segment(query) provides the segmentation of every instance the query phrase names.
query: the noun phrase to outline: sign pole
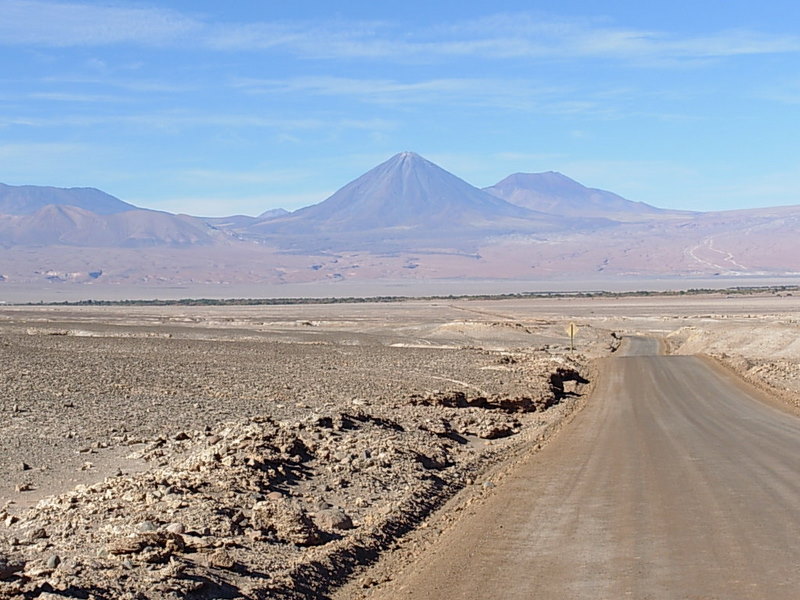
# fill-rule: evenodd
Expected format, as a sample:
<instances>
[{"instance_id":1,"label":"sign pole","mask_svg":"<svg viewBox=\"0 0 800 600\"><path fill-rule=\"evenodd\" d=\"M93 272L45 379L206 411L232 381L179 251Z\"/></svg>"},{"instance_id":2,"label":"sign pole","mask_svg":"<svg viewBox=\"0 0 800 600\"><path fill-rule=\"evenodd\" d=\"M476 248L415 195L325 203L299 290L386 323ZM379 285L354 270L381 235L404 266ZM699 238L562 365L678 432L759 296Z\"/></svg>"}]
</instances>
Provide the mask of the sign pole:
<instances>
[{"instance_id":1,"label":"sign pole","mask_svg":"<svg viewBox=\"0 0 800 600\"><path fill-rule=\"evenodd\" d=\"M578 328L574 322L570 322L566 329L567 332L570 337L570 351L574 353L574 340L576 333L577 335Z\"/></svg>"}]
</instances>

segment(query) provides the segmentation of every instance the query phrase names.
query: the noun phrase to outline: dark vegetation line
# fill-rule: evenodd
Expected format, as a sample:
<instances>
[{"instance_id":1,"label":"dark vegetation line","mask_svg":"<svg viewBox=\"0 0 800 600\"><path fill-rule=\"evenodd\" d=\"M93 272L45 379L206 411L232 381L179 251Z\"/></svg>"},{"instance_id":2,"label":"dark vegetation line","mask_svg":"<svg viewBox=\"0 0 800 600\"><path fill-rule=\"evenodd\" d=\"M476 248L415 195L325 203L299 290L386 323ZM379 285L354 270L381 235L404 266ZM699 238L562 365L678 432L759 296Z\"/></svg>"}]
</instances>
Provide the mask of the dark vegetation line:
<instances>
[{"instance_id":1,"label":"dark vegetation line","mask_svg":"<svg viewBox=\"0 0 800 600\"><path fill-rule=\"evenodd\" d=\"M688 296L710 294L745 295L784 293L791 296L793 292L800 292L800 286L794 285L782 286L740 286L717 289L711 288L702 288L674 291L648 291L644 290L624 292L596 291L568 292L526 292L501 294L410 296L338 297L314 298L303 297L291 298L252 298L210 299L206 298L166 300L155 299L149 300L91 300L52 302L33 302L20 304L24 306L40 305L55 306L253 306L379 303L446 300L496 300L534 298L616 298L656 296L661 297Z\"/></svg>"}]
</instances>

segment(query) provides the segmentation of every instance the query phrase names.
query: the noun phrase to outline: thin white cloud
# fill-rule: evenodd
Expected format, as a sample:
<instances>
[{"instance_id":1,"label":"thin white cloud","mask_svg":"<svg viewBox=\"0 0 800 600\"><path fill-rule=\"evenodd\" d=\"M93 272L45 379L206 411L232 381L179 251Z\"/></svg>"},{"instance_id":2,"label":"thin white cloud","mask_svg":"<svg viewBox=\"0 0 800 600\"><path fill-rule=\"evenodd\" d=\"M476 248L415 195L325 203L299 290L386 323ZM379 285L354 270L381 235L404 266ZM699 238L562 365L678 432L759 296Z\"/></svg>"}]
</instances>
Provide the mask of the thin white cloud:
<instances>
[{"instance_id":1,"label":"thin white cloud","mask_svg":"<svg viewBox=\"0 0 800 600\"><path fill-rule=\"evenodd\" d=\"M587 20L564 20L524 13L491 16L480 20L435 27L412 35L388 24L343 23L325 26L314 24L253 25L239 31L229 30L224 44L216 44L221 48L236 50L278 48L307 57L329 59L353 58L401 61L433 61L451 58L504 59L611 59L635 63L695 62L730 56L800 52L800 36L768 34L750 30L731 30L695 36L679 36L659 31L630 29Z\"/></svg>"},{"instance_id":2,"label":"thin white cloud","mask_svg":"<svg viewBox=\"0 0 800 600\"><path fill-rule=\"evenodd\" d=\"M76 153L85 151L86 147L78 144L60 143L6 143L0 145L0 160L19 159L21 162L36 156L46 156L49 158L70 156Z\"/></svg>"},{"instance_id":3,"label":"thin white cloud","mask_svg":"<svg viewBox=\"0 0 800 600\"><path fill-rule=\"evenodd\" d=\"M302 77L280 80L238 79L232 85L246 93L259 94L274 94L279 93L330 96L347 96L363 102L387 105L407 106L411 104L442 103L524 110L544 110L548 112L572 113L599 109L592 100L566 101L562 99L574 93L574 89L538 83L528 80L513 80L478 78L443 78L419 81L405 82L387 79L360 79L327 76L323 77Z\"/></svg>"},{"instance_id":4,"label":"thin white cloud","mask_svg":"<svg viewBox=\"0 0 800 600\"><path fill-rule=\"evenodd\" d=\"M261 169L257 170L241 170L199 169L190 169L174 172L171 176L177 179L194 183L228 185L252 184L267 185L283 185L296 183L311 178L313 174L305 170L298 169L276 170Z\"/></svg>"},{"instance_id":5,"label":"thin white cloud","mask_svg":"<svg viewBox=\"0 0 800 600\"><path fill-rule=\"evenodd\" d=\"M40 80L44 84L88 86L97 86L108 87L133 92L150 94L157 93L171 94L176 93L188 93L197 92L201 89L199 85L169 81L162 81L143 79L104 77L80 77L59 75L46 77Z\"/></svg>"},{"instance_id":6,"label":"thin white cloud","mask_svg":"<svg viewBox=\"0 0 800 600\"><path fill-rule=\"evenodd\" d=\"M582 90L575 86L557 86L528 79L474 78L444 78L416 81L401 81L386 79L363 79L327 76L323 77L314 76L280 80L238 79L231 84L244 93L268 95L283 94L299 94L303 96L338 96L351 98L356 102L398 107L404 110L413 105L442 106L460 106L518 111L522 112L555 115L588 115L601 119L613 119L632 114L628 104L641 95L632 89L608 89Z\"/></svg>"},{"instance_id":7,"label":"thin white cloud","mask_svg":"<svg viewBox=\"0 0 800 600\"><path fill-rule=\"evenodd\" d=\"M521 13L498 14L467 22L454 24L441 33L455 39L443 41L442 49L451 53L488 55L498 58L520 57L581 58L612 58L637 61L648 59L697 59L741 55L800 52L800 36L792 34L776 35L741 29L724 31L695 36L677 36L665 31L632 29L613 25L606 20L594 19L563 19L529 12Z\"/></svg>"},{"instance_id":8,"label":"thin white cloud","mask_svg":"<svg viewBox=\"0 0 800 600\"><path fill-rule=\"evenodd\" d=\"M440 61L455 57L498 60L507 59L607 59L646 64L694 63L733 56L800 52L800 36L793 34L770 34L744 29L710 32L700 35L676 35L666 31L635 29L616 25L607 20L564 18L530 12L497 14L474 20L444 23L422 30L408 31L393 23L355 21L215 22L205 17L153 6L91 4L84 2L56 2L52 0L0 0L0 44L18 44L50 47L73 46L98 46L121 43L192 46L221 51L279 51L308 58L329 59L371 59L395 61Z\"/></svg>"},{"instance_id":9,"label":"thin white cloud","mask_svg":"<svg viewBox=\"0 0 800 600\"><path fill-rule=\"evenodd\" d=\"M28 98L34 100L44 100L50 102L79 103L98 103L121 102L127 101L130 99L119 96L97 94L81 94L62 92L36 92L28 94Z\"/></svg>"},{"instance_id":10,"label":"thin white cloud","mask_svg":"<svg viewBox=\"0 0 800 600\"><path fill-rule=\"evenodd\" d=\"M203 29L204 25L196 19L172 10L152 7L105 5L71 2L56 2L44 0L3 0L0 4L0 43L54 47L71 46L95 46L119 43L160 44L174 43L177 38L184 38Z\"/></svg>"},{"instance_id":11,"label":"thin white cloud","mask_svg":"<svg viewBox=\"0 0 800 600\"><path fill-rule=\"evenodd\" d=\"M385 119L331 119L317 118L295 119L262 117L257 115L235 115L196 113L176 111L138 114L104 115L72 115L66 114L49 117L28 117L0 118L0 127L6 126L51 127L55 126L84 127L107 125L144 127L150 129L172 131L201 127L218 127L234 129L245 128L271 129L283 132L289 131L360 130L389 130L397 128L395 123Z\"/></svg>"}]
</instances>

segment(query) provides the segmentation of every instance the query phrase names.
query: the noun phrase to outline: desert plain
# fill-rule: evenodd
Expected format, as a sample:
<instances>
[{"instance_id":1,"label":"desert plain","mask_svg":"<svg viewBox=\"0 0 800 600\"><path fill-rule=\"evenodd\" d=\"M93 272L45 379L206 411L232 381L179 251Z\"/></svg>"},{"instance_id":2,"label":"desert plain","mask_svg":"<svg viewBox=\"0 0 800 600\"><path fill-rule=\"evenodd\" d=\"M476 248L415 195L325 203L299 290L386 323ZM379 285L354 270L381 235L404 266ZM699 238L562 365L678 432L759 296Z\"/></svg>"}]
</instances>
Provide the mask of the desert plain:
<instances>
[{"instance_id":1,"label":"desert plain","mask_svg":"<svg viewBox=\"0 0 800 600\"><path fill-rule=\"evenodd\" d=\"M519 464L535 459L550 442L570 438L572 421L590 403L605 374L604 361L625 353L631 339L651 338L669 355L706 355L731 377L752 388L759 400L792 415L800 409L800 294L776 290L745 294L724 292L690 295L520 297L500 300L453 299L263 306L1 306L0 317L0 598L366 598L388 593L397 574L415 564L445 531L458 529L461 516L498 494ZM573 349L566 331L571 322L578 329Z\"/></svg>"}]
</instances>

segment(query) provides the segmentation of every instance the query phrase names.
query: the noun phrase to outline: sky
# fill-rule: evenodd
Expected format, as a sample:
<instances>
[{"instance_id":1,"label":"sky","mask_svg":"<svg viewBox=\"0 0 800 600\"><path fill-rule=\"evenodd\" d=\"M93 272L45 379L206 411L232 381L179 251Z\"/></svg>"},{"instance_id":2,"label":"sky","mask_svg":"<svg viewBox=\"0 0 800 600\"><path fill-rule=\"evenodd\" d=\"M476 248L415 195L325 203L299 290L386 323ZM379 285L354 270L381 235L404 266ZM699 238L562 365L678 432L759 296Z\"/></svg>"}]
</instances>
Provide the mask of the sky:
<instances>
[{"instance_id":1,"label":"sky","mask_svg":"<svg viewBox=\"0 0 800 600\"><path fill-rule=\"evenodd\" d=\"M520 2L327 0L143 1L0 0L0 183L97 188L142 207L207 216L260 213L279 206L290 210L318 202L397 152L415 151L477 187L489 187L514 172L558 171L586 185L666 208L719 210L800 203L800 5L793 1L535 1Z\"/></svg>"}]
</instances>

